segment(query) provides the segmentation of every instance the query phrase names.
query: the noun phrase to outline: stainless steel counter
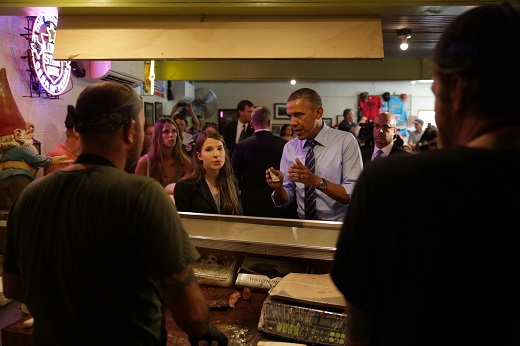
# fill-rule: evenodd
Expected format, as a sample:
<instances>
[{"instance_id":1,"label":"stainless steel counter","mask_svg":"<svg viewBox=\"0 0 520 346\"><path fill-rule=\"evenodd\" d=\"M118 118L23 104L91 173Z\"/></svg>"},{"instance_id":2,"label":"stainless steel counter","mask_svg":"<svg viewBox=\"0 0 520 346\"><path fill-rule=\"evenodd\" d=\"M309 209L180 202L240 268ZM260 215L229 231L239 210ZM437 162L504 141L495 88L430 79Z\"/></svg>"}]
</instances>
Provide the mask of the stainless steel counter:
<instances>
[{"instance_id":1,"label":"stainless steel counter","mask_svg":"<svg viewBox=\"0 0 520 346\"><path fill-rule=\"evenodd\" d=\"M243 216L230 216L226 215L179 212L183 223L196 247L243 252L254 254L325 260L332 260L336 248L336 244L342 222L324 221L314 221L295 219L283 219Z\"/></svg>"}]
</instances>

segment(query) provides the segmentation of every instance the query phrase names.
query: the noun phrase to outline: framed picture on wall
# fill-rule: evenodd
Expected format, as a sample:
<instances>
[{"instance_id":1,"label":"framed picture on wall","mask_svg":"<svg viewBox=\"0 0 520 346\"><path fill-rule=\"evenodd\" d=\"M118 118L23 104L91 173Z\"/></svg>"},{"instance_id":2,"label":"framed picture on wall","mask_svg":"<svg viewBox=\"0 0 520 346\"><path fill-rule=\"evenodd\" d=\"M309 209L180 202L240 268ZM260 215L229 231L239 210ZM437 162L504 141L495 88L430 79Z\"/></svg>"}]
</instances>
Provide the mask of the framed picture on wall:
<instances>
[{"instance_id":1,"label":"framed picture on wall","mask_svg":"<svg viewBox=\"0 0 520 346\"><path fill-rule=\"evenodd\" d=\"M287 118L287 116L286 103L275 103L274 106L274 119L282 119L286 120Z\"/></svg>"},{"instance_id":2,"label":"framed picture on wall","mask_svg":"<svg viewBox=\"0 0 520 346\"><path fill-rule=\"evenodd\" d=\"M337 115L336 118L336 124L338 124L344 120L344 116L342 115Z\"/></svg>"},{"instance_id":3,"label":"framed picture on wall","mask_svg":"<svg viewBox=\"0 0 520 346\"><path fill-rule=\"evenodd\" d=\"M154 114L154 104L149 102L144 102L144 110L145 114L146 124L151 124L155 123Z\"/></svg>"},{"instance_id":4,"label":"framed picture on wall","mask_svg":"<svg viewBox=\"0 0 520 346\"><path fill-rule=\"evenodd\" d=\"M280 135L280 131L281 131L282 124L273 124L272 127L271 132L275 135Z\"/></svg>"},{"instance_id":5,"label":"framed picture on wall","mask_svg":"<svg viewBox=\"0 0 520 346\"><path fill-rule=\"evenodd\" d=\"M332 118L322 118L325 124L327 124L327 126L331 127L333 126L332 122Z\"/></svg>"},{"instance_id":6,"label":"framed picture on wall","mask_svg":"<svg viewBox=\"0 0 520 346\"><path fill-rule=\"evenodd\" d=\"M163 104L160 102L156 102L154 103L155 107L155 121L163 117Z\"/></svg>"}]
</instances>

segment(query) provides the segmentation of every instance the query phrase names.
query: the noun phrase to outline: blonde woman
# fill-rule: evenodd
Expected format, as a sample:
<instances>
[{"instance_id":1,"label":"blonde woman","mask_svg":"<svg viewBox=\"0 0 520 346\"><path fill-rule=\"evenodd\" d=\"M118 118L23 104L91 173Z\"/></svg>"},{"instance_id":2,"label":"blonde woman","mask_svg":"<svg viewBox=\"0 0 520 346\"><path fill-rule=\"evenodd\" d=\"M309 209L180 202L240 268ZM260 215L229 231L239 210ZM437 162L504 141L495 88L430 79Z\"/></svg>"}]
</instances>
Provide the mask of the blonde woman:
<instances>
[{"instance_id":1,"label":"blonde woman","mask_svg":"<svg viewBox=\"0 0 520 346\"><path fill-rule=\"evenodd\" d=\"M237 215L242 215L242 209L238 192L238 184L233 172L223 137L216 132L210 131L204 131L198 134L193 148L191 172L184 178L175 184L174 194L174 198L178 211L218 214Z\"/></svg>"}]
</instances>

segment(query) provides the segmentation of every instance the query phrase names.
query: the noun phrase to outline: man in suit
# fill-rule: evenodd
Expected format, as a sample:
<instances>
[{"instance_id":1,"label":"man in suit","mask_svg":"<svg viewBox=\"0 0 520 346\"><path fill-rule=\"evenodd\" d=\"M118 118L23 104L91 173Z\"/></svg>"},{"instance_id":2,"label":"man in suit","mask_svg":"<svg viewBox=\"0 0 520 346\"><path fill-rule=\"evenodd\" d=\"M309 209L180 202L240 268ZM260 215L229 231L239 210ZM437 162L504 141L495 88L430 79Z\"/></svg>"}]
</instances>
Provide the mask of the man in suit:
<instances>
[{"instance_id":1,"label":"man in suit","mask_svg":"<svg viewBox=\"0 0 520 346\"><path fill-rule=\"evenodd\" d=\"M254 108L254 104L248 100L241 100L237 105L237 112L239 116L238 120L227 124L223 130L223 136L227 147L229 152L229 157L232 157L233 152L235 144L253 135L254 131L250 124L251 120L251 116ZM244 131L244 134L241 132Z\"/></svg>"},{"instance_id":2,"label":"man in suit","mask_svg":"<svg viewBox=\"0 0 520 346\"><path fill-rule=\"evenodd\" d=\"M261 106L254 109L251 118L251 123L254 128L254 135L237 144L233 153L232 160L232 165L236 176L239 182L239 186L241 191L241 198L244 215L267 217L286 218L297 218L295 202L290 208L277 208L273 203L271 197L272 189L266 184L265 177L265 170L270 167L279 168L281 158L284 146L288 142L284 139L271 133L271 112L267 107Z\"/></svg>"},{"instance_id":3,"label":"man in suit","mask_svg":"<svg viewBox=\"0 0 520 346\"><path fill-rule=\"evenodd\" d=\"M374 146L367 148L361 152L364 165L374 160L391 155L405 153L410 154L394 143L394 138L399 135L397 134L398 130L396 126L396 118L390 113L386 112L382 112L374 119L373 130Z\"/></svg>"}]
</instances>

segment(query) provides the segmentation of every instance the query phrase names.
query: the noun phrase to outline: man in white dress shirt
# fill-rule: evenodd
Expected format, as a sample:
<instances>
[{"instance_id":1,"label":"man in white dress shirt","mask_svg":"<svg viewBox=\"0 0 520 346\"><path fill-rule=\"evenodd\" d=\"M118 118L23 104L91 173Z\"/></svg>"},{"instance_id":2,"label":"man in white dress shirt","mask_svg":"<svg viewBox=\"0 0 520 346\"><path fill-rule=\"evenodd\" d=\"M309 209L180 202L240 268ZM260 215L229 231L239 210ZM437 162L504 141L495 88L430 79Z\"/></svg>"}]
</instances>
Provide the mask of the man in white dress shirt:
<instances>
[{"instance_id":1,"label":"man in white dress shirt","mask_svg":"<svg viewBox=\"0 0 520 346\"><path fill-rule=\"evenodd\" d=\"M287 100L287 114L290 118L290 123L297 137L291 140L285 145L280 165L280 171L272 167L266 171L266 181L274 190L272 196L275 205L279 207L288 207L295 197L298 205L298 214L300 218L309 218L305 212L305 186L313 186L316 190L316 219L338 221L343 220L354 186L363 167L360 149L355 136L351 133L330 128L322 120L324 112L320 95L314 90L307 88L302 88L292 93ZM305 165L305 159L309 149L305 143L315 141L314 148L315 170L314 172ZM279 181L273 181L269 171L278 177Z\"/></svg>"}]
</instances>

